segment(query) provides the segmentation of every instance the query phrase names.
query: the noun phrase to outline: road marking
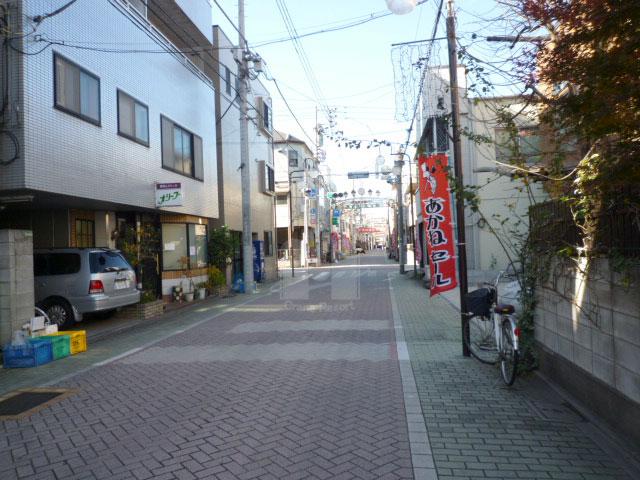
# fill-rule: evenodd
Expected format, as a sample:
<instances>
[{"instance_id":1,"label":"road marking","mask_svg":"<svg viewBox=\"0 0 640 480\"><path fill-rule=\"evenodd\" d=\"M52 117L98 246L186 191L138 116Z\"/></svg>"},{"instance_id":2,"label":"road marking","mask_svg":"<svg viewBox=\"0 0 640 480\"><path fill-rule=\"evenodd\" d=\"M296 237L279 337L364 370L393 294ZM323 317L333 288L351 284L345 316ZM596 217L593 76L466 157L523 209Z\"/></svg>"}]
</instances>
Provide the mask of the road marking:
<instances>
[{"instance_id":1,"label":"road marking","mask_svg":"<svg viewBox=\"0 0 640 480\"><path fill-rule=\"evenodd\" d=\"M405 339L396 299L393 294L393 288L391 284L391 272L388 277L394 327L396 338L396 346L402 381L406 419L409 432L409 440L414 477L415 479L438 480L438 475L435 467L432 450L426 426L411 364L409 351Z\"/></svg>"},{"instance_id":2,"label":"road marking","mask_svg":"<svg viewBox=\"0 0 640 480\"><path fill-rule=\"evenodd\" d=\"M276 320L278 321L250 322L240 324L231 329L229 333L237 334L242 333L279 332L292 331L342 331L355 330L359 331L376 330L388 330L389 326L389 322L384 320L309 320L287 321Z\"/></svg>"},{"instance_id":3,"label":"road marking","mask_svg":"<svg viewBox=\"0 0 640 480\"><path fill-rule=\"evenodd\" d=\"M248 361L259 361L263 362L274 361L386 361L391 359L389 344L359 343L327 343L309 342L307 343L243 344L237 345L178 346L164 347L153 347L119 360L124 364L163 364L213 362Z\"/></svg>"}]
</instances>

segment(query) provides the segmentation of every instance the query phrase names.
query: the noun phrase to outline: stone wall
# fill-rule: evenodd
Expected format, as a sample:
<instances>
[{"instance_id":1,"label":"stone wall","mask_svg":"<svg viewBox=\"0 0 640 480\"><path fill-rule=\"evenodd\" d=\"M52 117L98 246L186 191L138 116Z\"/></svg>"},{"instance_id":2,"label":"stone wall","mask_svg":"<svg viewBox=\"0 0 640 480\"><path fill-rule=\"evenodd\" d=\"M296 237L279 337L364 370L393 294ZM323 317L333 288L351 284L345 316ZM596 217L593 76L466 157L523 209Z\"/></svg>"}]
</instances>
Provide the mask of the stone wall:
<instances>
[{"instance_id":1,"label":"stone wall","mask_svg":"<svg viewBox=\"0 0 640 480\"><path fill-rule=\"evenodd\" d=\"M0 346L9 342L14 331L19 330L24 323L28 322L30 318L34 316L34 290L33 267L33 238L31 230L6 230L0 230Z\"/></svg>"},{"instance_id":2,"label":"stone wall","mask_svg":"<svg viewBox=\"0 0 640 480\"><path fill-rule=\"evenodd\" d=\"M541 348L541 368L589 406L613 420L620 422L632 411L636 412L634 422L640 433L640 346L640 294L638 288L640 280L640 265L636 265L625 274L614 272L605 258L590 262L569 259L553 261L545 278L541 279L537 289L537 305L535 325L536 339ZM630 427L629 421L620 427Z\"/></svg>"}]
</instances>

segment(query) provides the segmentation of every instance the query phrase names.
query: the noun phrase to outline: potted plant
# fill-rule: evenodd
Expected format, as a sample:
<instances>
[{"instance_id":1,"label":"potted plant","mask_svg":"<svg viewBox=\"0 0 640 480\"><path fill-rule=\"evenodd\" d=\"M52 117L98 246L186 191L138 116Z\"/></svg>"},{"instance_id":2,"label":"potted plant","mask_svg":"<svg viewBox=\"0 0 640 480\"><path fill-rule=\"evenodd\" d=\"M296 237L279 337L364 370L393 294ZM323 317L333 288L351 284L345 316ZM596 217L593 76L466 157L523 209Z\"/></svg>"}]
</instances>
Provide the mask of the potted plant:
<instances>
[{"instance_id":1,"label":"potted plant","mask_svg":"<svg viewBox=\"0 0 640 480\"><path fill-rule=\"evenodd\" d=\"M218 267L212 265L208 267L208 272L207 270L208 278L207 285L211 293L219 295L223 294L226 287L226 278L225 276Z\"/></svg>"},{"instance_id":2,"label":"potted plant","mask_svg":"<svg viewBox=\"0 0 640 480\"><path fill-rule=\"evenodd\" d=\"M183 295L182 284L174 286L173 287L173 301L176 302L181 302L182 300Z\"/></svg>"},{"instance_id":3,"label":"potted plant","mask_svg":"<svg viewBox=\"0 0 640 480\"><path fill-rule=\"evenodd\" d=\"M191 302L194 300L195 288L194 284L191 278L190 278L188 282L188 287L186 291L184 293L184 297L186 302Z\"/></svg>"},{"instance_id":4,"label":"potted plant","mask_svg":"<svg viewBox=\"0 0 640 480\"><path fill-rule=\"evenodd\" d=\"M201 300L206 298L207 286L207 282L202 282L196 285L197 291L197 299Z\"/></svg>"}]
</instances>

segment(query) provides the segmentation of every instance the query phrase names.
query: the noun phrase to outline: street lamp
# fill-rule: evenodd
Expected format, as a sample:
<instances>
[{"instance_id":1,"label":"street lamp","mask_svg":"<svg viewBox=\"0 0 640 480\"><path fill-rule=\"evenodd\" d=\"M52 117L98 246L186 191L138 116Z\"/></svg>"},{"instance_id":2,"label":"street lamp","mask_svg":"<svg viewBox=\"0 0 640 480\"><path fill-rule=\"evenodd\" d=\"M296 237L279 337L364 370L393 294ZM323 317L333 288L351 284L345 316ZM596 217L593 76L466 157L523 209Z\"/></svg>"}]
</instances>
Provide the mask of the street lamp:
<instances>
[{"instance_id":1,"label":"street lamp","mask_svg":"<svg viewBox=\"0 0 640 480\"><path fill-rule=\"evenodd\" d=\"M387 6L389 10L393 13L398 15L402 15L410 13L416 6L418 0L386 0Z\"/></svg>"}]
</instances>

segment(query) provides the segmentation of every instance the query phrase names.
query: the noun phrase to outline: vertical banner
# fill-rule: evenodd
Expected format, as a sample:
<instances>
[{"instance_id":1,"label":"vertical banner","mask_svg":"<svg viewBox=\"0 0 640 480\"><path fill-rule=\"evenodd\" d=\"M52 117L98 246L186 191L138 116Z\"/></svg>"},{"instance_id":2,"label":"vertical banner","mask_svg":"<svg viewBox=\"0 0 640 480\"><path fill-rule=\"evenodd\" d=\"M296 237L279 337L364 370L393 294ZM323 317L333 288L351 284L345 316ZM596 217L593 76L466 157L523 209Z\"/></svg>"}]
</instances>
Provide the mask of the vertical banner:
<instances>
[{"instance_id":1,"label":"vertical banner","mask_svg":"<svg viewBox=\"0 0 640 480\"><path fill-rule=\"evenodd\" d=\"M453 233L451 199L447 175L448 157L442 153L428 156L420 155L418 160L420 180L419 184L422 214L424 224L431 278L431 284L430 295L433 296L457 287L454 237Z\"/></svg>"}]
</instances>

